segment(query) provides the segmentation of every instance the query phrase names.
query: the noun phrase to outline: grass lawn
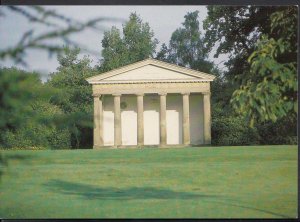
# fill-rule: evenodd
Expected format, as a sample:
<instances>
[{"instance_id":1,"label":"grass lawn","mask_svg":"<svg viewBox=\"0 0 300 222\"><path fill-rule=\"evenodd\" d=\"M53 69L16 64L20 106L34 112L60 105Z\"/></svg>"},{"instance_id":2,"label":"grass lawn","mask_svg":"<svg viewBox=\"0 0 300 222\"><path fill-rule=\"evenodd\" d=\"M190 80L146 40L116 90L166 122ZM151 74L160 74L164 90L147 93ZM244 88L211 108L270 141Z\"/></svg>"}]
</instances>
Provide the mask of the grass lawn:
<instances>
[{"instance_id":1,"label":"grass lawn","mask_svg":"<svg viewBox=\"0 0 300 222\"><path fill-rule=\"evenodd\" d=\"M178 218L297 218L297 146L248 146L244 147L215 147L159 149L155 148L135 149L77 150L17 151L0 151L2 156L1 166L0 201L0 218Z\"/></svg>"}]
</instances>

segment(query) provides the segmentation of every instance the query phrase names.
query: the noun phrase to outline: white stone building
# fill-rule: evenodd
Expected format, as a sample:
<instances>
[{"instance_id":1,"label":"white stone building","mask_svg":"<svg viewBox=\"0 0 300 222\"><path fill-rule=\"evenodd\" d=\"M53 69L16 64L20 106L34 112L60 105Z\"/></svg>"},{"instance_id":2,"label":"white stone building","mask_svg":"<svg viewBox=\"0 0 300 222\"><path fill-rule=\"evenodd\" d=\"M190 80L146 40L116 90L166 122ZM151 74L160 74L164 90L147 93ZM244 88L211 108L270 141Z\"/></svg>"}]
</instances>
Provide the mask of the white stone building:
<instances>
[{"instance_id":1,"label":"white stone building","mask_svg":"<svg viewBox=\"0 0 300 222\"><path fill-rule=\"evenodd\" d=\"M156 145L161 147L179 145L202 145L211 143L210 82L216 78L212 75L186 68L152 59L148 59L88 78L87 81L92 84L94 100L94 148L109 147L144 146Z\"/></svg>"}]
</instances>

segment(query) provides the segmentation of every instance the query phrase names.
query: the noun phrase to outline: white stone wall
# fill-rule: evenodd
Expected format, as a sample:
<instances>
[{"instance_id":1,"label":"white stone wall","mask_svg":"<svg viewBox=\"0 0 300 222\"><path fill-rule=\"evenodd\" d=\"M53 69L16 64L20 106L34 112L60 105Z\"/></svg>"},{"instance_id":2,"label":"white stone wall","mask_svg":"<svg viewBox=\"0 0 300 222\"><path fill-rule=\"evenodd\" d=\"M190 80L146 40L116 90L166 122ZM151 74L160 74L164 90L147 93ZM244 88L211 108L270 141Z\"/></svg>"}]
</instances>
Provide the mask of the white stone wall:
<instances>
[{"instance_id":1,"label":"white stone wall","mask_svg":"<svg viewBox=\"0 0 300 222\"><path fill-rule=\"evenodd\" d=\"M135 95L121 95L121 116L122 138L122 145L137 145L137 99ZM159 95L155 94L144 94L144 145L159 145L159 112L160 108L159 99ZM182 94L168 94L167 97L166 125L167 131L167 144L182 144ZM190 132L191 144L203 144L204 140L203 131L203 96L199 94L190 94ZM103 138L104 146L114 146L114 109L113 96L104 96L103 103Z\"/></svg>"}]
</instances>

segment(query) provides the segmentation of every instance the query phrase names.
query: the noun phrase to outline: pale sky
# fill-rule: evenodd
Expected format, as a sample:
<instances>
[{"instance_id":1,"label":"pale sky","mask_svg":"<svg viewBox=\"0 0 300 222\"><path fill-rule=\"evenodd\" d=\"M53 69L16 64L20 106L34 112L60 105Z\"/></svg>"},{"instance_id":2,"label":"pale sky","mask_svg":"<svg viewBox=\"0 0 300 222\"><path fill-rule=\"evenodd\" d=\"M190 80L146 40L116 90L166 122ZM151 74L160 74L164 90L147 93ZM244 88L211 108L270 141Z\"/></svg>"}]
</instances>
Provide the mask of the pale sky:
<instances>
[{"instance_id":1,"label":"pale sky","mask_svg":"<svg viewBox=\"0 0 300 222\"><path fill-rule=\"evenodd\" d=\"M169 43L172 32L179 28L184 20L184 16L189 12L197 10L199 11L199 20L202 30L202 22L207 14L206 6L101 6L95 5L97 6L46 6L46 8L55 10L59 13L80 21L85 21L99 16L119 18L124 20L128 20L130 13L135 11L142 18L143 22L148 22L151 28L154 32L155 37L160 41L156 51L159 51L161 43ZM30 29L34 29L34 33L40 33L46 30L46 28L39 25L30 23L22 16L12 13L8 10L3 10L5 17L1 17L0 28L0 48L2 49L16 44L24 33ZM48 74L55 71L58 66L56 55L49 57L48 53L38 50L29 50L25 59L28 65L27 69L19 65L17 66L27 70L33 70ZM92 50L100 53L97 55L90 55L90 57L95 65L101 57L101 41L103 37L103 33L92 30L86 30L86 31L72 35L72 39ZM109 30L113 26L115 26L121 30L123 22L117 21L103 22L100 24L105 27L105 30ZM10 60L6 60L4 61L0 61L0 65L9 67L15 64ZM216 59L210 56L210 59L216 63L220 63L225 57ZM1 6L2 10L6 6ZM88 53L83 53L84 55L88 55Z\"/></svg>"}]
</instances>

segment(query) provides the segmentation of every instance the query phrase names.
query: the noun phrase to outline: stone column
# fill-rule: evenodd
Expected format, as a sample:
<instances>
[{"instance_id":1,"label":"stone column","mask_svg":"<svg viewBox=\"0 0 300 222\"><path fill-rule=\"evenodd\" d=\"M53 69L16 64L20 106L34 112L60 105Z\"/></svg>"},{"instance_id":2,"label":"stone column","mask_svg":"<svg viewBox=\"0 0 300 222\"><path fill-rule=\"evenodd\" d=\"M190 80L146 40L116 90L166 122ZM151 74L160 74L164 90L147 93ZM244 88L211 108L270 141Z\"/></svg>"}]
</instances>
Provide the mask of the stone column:
<instances>
[{"instance_id":1,"label":"stone column","mask_svg":"<svg viewBox=\"0 0 300 222\"><path fill-rule=\"evenodd\" d=\"M204 111L203 109L204 121L204 144L211 144L211 115L210 98L210 92L206 92L204 93L203 94L203 105Z\"/></svg>"},{"instance_id":2,"label":"stone column","mask_svg":"<svg viewBox=\"0 0 300 222\"><path fill-rule=\"evenodd\" d=\"M122 144L121 137L122 139L121 124L121 117L120 100L120 94L113 94L114 98L114 146L116 147L121 145Z\"/></svg>"},{"instance_id":3,"label":"stone column","mask_svg":"<svg viewBox=\"0 0 300 222\"><path fill-rule=\"evenodd\" d=\"M93 148L97 148L101 146L103 146L103 138L102 125L103 113L102 100L100 99L101 95L93 95L94 97L94 121L93 140Z\"/></svg>"},{"instance_id":4,"label":"stone column","mask_svg":"<svg viewBox=\"0 0 300 222\"><path fill-rule=\"evenodd\" d=\"M183 103L183 119L182 117L183 123L183 141L184 145L189 145L190 143L190 126L189 109L189 94L191 93L182 93Z\"/></svg>"},{"instance_id":5,"label":"stone column","mask_svg":"<svg viewBox=\"0 0 300 222\"><path fill-rule=\"evenodd\" d=\"M144 94L138 94L137 97L137 145L140 146L144 145L144 115L143 98Z\"/></svg>"},{"instance_id":6,"label":"stone column","mask_svg":"<svg viewBox=\"0 0 300 222\"><path fill-rule=\"evenodd\" d=\"M166 144L167 139L166 124L166 93L162 93L158 94L160 95L160 146L165 146Z\"/></svg>"}]
</instances>

